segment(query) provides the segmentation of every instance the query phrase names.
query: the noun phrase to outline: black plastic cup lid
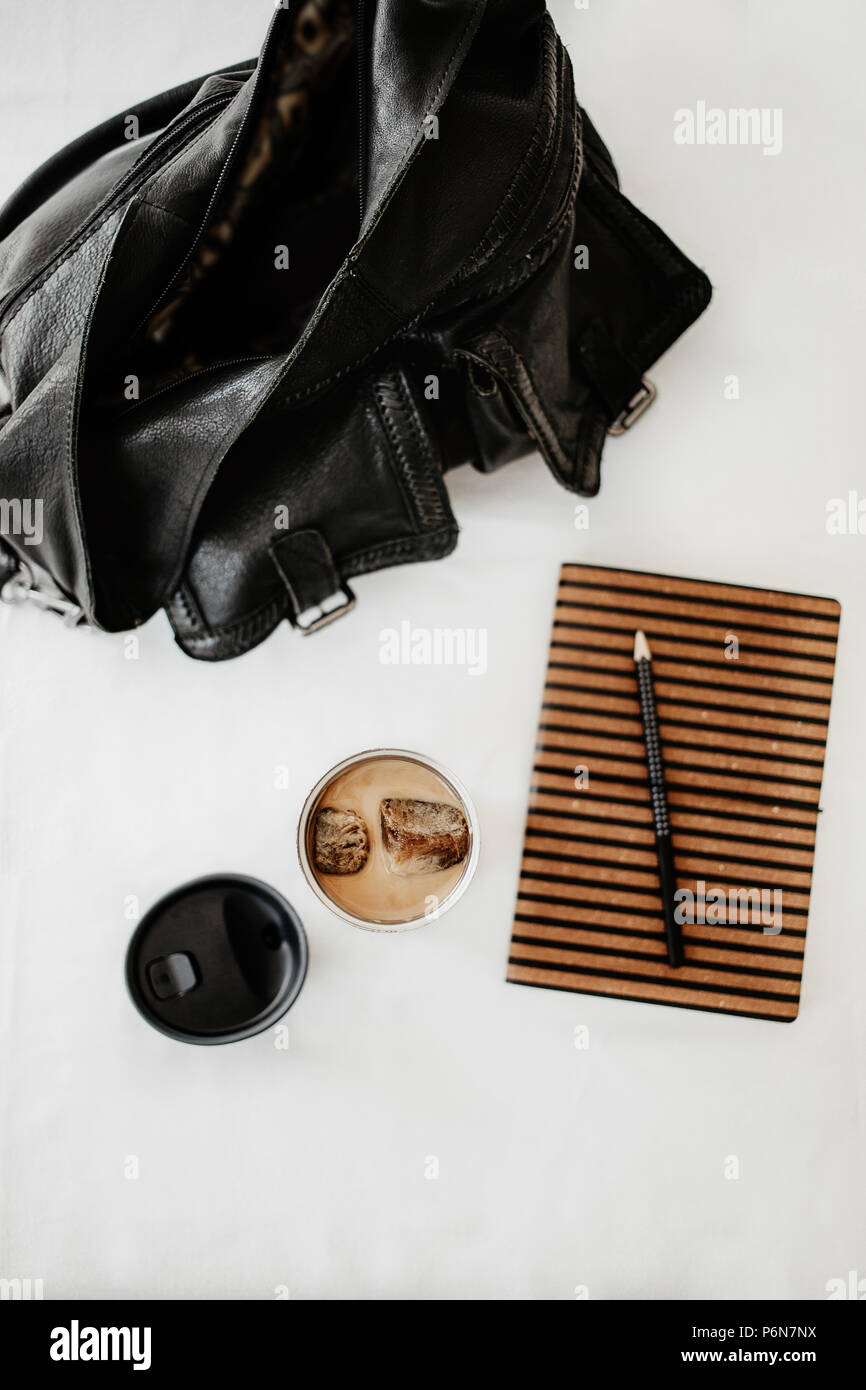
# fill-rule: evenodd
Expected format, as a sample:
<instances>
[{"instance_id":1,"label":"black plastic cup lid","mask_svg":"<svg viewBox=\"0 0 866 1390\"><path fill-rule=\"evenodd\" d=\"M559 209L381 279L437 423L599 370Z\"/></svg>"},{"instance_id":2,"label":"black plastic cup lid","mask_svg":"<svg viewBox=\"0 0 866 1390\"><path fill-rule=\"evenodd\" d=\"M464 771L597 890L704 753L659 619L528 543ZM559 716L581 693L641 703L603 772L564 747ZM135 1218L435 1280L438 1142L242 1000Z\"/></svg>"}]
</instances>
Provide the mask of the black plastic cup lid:
<instances>
[{"instance_id":1,"label":"black plastic cup lid","mask_svg":"<svg viewBox=\"0 0 866 1390\"><path fill-rule=\"evenodd\" d=\"M299 994L306 974L308 954L306 936L298 914L278 892L258 880L236 874L201 878L178 888L157 902L143 917L131 939L126 958L126 980L133 1002L147 1022L172 1038L195 1044L218 1044L239 1041L267 1029L287 1011Z\"/></svg>"}]
</instances>

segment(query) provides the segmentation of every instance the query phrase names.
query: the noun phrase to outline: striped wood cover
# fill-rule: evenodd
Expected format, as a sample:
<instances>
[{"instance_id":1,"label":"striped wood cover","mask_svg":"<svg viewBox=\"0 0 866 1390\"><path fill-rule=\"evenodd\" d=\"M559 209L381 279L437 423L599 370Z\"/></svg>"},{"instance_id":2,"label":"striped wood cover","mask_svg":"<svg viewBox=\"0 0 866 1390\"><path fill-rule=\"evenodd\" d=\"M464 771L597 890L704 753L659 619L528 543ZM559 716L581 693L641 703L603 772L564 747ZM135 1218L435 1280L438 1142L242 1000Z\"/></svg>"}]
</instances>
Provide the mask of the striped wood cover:
<instances>
[{"instance_id":1,"label":"striped wood cover","mask_svg":"<svg viewBox=\"0 0 866 1390\"><path fill-rule=\"evenodd\" d=\"M819 801L840 610L835 600L566 563L561 570L538 739L507 979L526 984L789 1022L797 1016ZM634 631L642 626L650 642L679 888L757 888L782 892L782 931L775 936L749 921L683 925L685 966L673 971L667 963L648 788L632 654ZM739 659L725 659L728 636L739 638ZM575 768L588 767L589 785L575 788Z\"/></svg>"}]
</instances>

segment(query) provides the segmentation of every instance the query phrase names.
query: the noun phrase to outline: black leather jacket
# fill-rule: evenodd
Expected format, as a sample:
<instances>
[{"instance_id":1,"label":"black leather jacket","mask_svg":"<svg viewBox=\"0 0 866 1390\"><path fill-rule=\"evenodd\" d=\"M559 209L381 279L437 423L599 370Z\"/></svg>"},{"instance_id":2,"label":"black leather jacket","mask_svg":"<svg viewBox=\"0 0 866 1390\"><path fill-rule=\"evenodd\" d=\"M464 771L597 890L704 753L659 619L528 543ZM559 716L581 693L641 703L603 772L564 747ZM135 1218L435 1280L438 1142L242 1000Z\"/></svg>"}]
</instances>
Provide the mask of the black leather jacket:
<instances>
[{"instance_id":1,"label":"black leather jacket","mask_svg":"<svg viewBox=\"0 0 866 1390\"><path fill-rule=\"evenodd\" d=\"M89 622L113 631L135 626L165 605L182 649L204 660L237 656L260 641L285 617L307 631L351 606L350 579L369 570L447 555L458 535L442 475L465 461L486 473L537 447L562 485L586 496L597 492L603 437L640 393L645 371L707 305L710 283L659 230L621 195L609 154L575 99L570 61L540 0L311 0L276 13L260 57L140 105L74 143L35 174L0 212L0 361L10 403L0 418L0 490L5 498L43 499L44 535L36 547L5 535L7 561L35 561Z\"/></svg>"}]
</instances>

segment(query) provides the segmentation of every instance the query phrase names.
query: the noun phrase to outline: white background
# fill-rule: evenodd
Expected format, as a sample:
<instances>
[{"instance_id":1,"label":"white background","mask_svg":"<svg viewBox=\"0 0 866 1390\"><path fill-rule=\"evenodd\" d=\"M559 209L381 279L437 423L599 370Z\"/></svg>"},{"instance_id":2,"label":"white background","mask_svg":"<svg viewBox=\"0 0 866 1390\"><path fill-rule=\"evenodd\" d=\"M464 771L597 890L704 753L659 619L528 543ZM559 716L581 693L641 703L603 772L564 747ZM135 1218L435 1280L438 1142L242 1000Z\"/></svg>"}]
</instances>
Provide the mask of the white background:
<instances>
[{"instance_id":1,"label":"white background","mask_svg":"<svg viewBox=\"0 0 866 1390\"><path fill-rule=\"evenodd\" d=\"M571 1298L580 1284L595 1298L824 1298L828 1279L866 1274L864 1162L864 604L865 537L826 535L826 501L866 485L863 461L862 66L866 13L857 1L591 0L585 12L558 0L553 12L574 60L579 95L614 151L626 193L711 274L714 305L653 371L661 398L630 436L609 443L588 532L573 529L574 498L557 488L537 457L487 479L464 469L448 480L463 536L453 558L358 580L356 613L306 642L284 627L253 654L220 666L192 663L177 650L161 615L143 629L139 661L125 659L123 637L67 631L47 614L0 611L0 868L0 1276L43 1278L48 1296L269 1297L284 1284L295 1298ZM781 1025L505 985L504 975L557 564L568 558L834 596L844 605L800 1019ZM151 93L258 50L269 7L232 1L0 0L0 194L78 132ZM398 937L355 932L320 907L302 880L294 852L295 819L308 787L339 757L377 743L426 750L454 769L475 795L483 828L483 858L471 891L441 922ZM127 1000L123 979L128 894L145 908L174 885L212 871L249 872L277 886L302 912L312 948L307 985L289 1016L290 1050L276 1051L272 1033L228 1048L184 1047L148 1029ZM404 619L422 626L487 628L488 673L381 666L378 633ZM672 113L697 103L783 108L784 151L675 145ZM726 375L740 377L740 400L724 399ZM589 1050L574 1049L575 1026L590 1028ZM727 1156L739 1157L740 1180L724 1180ZM274 788L278 766L290 768L290 791ZM123 1177L127 1156L138 1156L139 1180ZM429 1155L439 1158L439 1180L424 1179Z\"/></svg>"}]
</instances>

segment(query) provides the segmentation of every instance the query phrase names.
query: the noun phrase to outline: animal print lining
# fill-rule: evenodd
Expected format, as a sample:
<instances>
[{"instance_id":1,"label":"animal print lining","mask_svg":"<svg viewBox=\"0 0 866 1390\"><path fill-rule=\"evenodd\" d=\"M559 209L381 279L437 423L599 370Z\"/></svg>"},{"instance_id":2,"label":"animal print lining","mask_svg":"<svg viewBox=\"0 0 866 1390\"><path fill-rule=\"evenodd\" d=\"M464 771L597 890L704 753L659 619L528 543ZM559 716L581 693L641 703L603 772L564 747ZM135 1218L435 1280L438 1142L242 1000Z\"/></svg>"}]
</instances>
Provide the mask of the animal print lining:
<instances>
[{"instance_id":1,"label":"animal print lining","mask_svg":"<svg viewBox=\"0 0 866 1390\"><path fill-rule=\"evenodd\" d=\"M260 112L248 136L246 148L209 225L171 296L151 317L143 334L151 383L175 379L214 363L227 347L230 357L290 348L354 238L354 228L344 227L349 240L322 282L323 244L335 242L333 225L318 232L315 223L337 217L344 226L346 203L357 206L357 97L354 65L348 61L355 45L355 19L349 0L308 0L297 13L276 56L264 91L259 94ZM252 282L250 301L264 300L266 321L260 337L250 337L242 321L232 343L231 323L208 332L208 321L217 309L200 309L199 289L209 281L206 301L219 294L236 320L253 316L244 310L241 287L248 276ZM282 246L294 281L285 293L284 269L274 268ZM274 317L274 297L286 310Z\"/></svg>"}]
</instances>

